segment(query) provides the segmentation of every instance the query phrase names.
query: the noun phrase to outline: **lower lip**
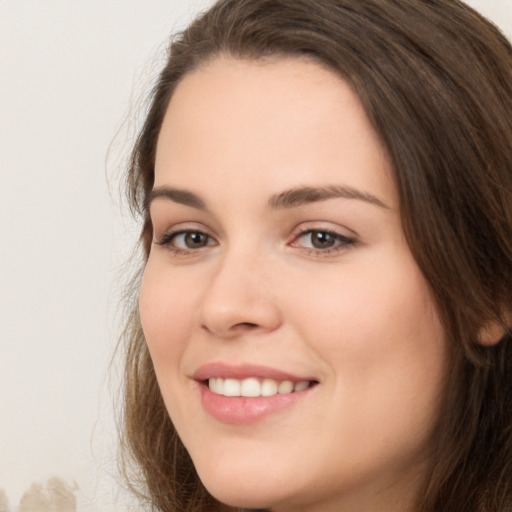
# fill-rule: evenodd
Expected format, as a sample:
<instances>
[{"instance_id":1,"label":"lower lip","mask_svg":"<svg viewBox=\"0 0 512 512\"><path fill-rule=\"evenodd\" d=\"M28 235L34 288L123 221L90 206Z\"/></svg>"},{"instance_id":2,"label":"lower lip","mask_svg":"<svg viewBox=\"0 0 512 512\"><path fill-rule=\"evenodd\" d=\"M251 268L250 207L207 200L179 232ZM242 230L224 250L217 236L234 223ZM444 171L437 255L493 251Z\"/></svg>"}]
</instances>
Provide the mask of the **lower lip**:
<instances>
[{"instance_id":1,"label":"lower lip","mask_svg":"<svg viewBox=\"0 0 512 512\"><path fill-rule=\"evenodd\" d=\"M291 407L300 401L311 391L312 387L302 391L284 394L278 394L267 397L228 397L214 393L210 390L206 384L202 383L200 385L202 405L207 412L216 419L221 422L231 424L245 425L257 422L272 414L287 408Z\"/></svg>"}]
</instances>

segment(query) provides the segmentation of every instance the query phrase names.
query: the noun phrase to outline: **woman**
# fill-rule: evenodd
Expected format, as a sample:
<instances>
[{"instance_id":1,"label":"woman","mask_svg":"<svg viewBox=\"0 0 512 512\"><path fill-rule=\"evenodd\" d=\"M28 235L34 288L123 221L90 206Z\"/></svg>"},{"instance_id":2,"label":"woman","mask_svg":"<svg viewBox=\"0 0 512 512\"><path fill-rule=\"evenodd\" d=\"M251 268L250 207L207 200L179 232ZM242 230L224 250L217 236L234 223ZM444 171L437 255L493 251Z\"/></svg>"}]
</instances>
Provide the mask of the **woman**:
<instances>
[{"instance_id":1,"label":"woman","mask_svg":"<svg viewBox=\"0 0 512 512\"><path fill-rule=\"evenodd\" d=\"M512 447L510 314L512 302L512 48L496 28L456 0L221 0L173 41L167 63L155 87L148 115L132 155L129 184L132 205L142 215L143 279L127 332L125 408L126 448L140 467L150 502L157 511L264 509L276 511L512 511Z\"/></svg>"}]
</instances>

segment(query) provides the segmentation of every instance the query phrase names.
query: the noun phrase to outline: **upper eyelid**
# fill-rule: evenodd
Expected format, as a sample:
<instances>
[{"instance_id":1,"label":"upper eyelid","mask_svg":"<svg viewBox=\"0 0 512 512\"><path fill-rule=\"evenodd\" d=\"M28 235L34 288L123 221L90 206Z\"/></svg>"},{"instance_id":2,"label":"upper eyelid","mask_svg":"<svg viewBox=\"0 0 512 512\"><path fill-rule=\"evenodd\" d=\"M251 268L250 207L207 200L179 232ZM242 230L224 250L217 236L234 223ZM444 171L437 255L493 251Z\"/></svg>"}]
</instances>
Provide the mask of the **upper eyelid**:
<instances>
[{"instance_id":1,"label":"upper eyelid","mask_svg":"<svg viewBox=\"0 0 512 512\"><path fill-rule=\"evenodd\" d=\"M304 228L300 229L299 230L296 234L297 236L313 232L324 232L329 233L334 235L338 235L347 238L351 238L355 237L355 234L351 232L353 234L349 235L345 234L336 229L331 228L319 227L312 227L314 228L309 227L308 228Z\"/></svg>"},{"instance_id":2,"label":"upper eyelid","mask_svg":"<svg viewBox=\"0 0 512 512\"><path fill-rule=\"evenodd\" d=\"M157 237L155 230L153 233L153 238L157 238L161 239L166 238L170 238L184 234L189 233L200 233L205 235L211 239L216 240L215 236L214 236L207 230L199 228L186 227L176 229L172 228L164 231Z\"/></svg>"},{"instance_id":3,"label":"upper eyelid","mask_svg":"<svg viewBox=\"0 0 512 512\"><path fill-rule=\"evenodd\" d=\"M305 235L316 233L327 233L333 236L345 241L349 241L354 243L357 242L357 237L352 235L347 235L339 232L335 230L327 229L313 229L309 228L299 232L293 237L292 242Z\"/></svg>"},{"instance_id":4,"label":"upper eyelid","mask_svg":"<svg viewBox=\"0 0 512 512\"><path fill-rule=\"evenodd\" d=\"M154 211L152 216L150 211L149 218L152 227L153 239L159 232L161 237L166 233L184 231L198 231L203 232L216 239L222 235L222 227L213 219L205 219L201 215L193 220L188 216L181 216L171 215L164 213L155 213Z\"/></svg>"},{"instance_id":5,"label":"upper eyelid","mask_svg":"<svg viewBox=\"0 0 512 512\"><path fill-rule=\"evenodd\" d=\"M286 243L289 243L297 237L310 232L326 232L346 238L356 240L360 239L359 234L346 226L326 219L320 220L310 220L301 222L289 230L289 235L285 236ZM160 238L170 235L175 235L184 232L199 232L203 233L219 243L225 236L221 230L213 229L200 221L188 221L178 222L174 224L170 223L164 228L165 223L155 219L151 219L153 224L153 239ZM163 225L160 230L155 226L159 224Z\"/></svg>"},{"instance_id":6,"label":"upper eyelid","mask_svg":"<svg viewBox=\"0 0 512 512\"><path fill-rule=\"evenodd\" d=\"M347 238L360 239L360 234L344 225L334 222L326 220L322 220L320 221L307 221L301 223L293 229L292 236L297 236L303 233L314 231L318 232L323 231L339 235Z\"/></svg>"},{"instance_id":7,"label":"upper eyelid","mask_svg":"<svg viewBox=\"0 0 512 512\"><path fill-rule=\"evenodd\" d=\"M163 220L151 218L153 228L153 232L154 236L158 231L162 235L170 233L191 232L201 232L213 236L213 230L205 226L202 222L194 221L172 222L167 222Z\"/></svg>"}]
</instances>

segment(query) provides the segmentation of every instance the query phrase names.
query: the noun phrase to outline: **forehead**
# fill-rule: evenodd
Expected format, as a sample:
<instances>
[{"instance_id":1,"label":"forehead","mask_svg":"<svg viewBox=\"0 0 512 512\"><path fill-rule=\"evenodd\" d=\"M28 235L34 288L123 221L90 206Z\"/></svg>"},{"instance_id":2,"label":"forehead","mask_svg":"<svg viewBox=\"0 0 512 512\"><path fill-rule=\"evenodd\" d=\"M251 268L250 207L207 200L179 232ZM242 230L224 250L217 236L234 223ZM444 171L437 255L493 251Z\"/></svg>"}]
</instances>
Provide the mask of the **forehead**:
<instances>
[{"instance_id":1,"label":"forehead","mask_svg":"<svg viewBox=\"0 0 512 512\"><path fill-rule=\"evenodd\" d=\"M359 99L348 83L332 71L310 59L300 58L284 58L252 61L220 57L184 77L177 87L168 107L157 144L156 167L156 185L185 180L184 185L199 184L207 171L209 178L221 178L224 173L237 169L231 177L242 176L247 180L260 182L268 177L266 184L277 190L300 185L317 185L349 181L348 185L394 196L389 161L386 152L370 122Z\"/></svg>"}]
</instances>

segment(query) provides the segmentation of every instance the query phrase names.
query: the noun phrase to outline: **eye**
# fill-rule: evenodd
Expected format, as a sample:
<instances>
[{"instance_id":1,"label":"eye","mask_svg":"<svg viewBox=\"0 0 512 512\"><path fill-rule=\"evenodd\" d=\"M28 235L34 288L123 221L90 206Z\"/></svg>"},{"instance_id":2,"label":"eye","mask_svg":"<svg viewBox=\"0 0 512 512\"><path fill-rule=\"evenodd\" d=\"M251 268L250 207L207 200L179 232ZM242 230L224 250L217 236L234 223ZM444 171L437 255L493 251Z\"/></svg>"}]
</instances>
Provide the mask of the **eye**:
<instances>
[{"instance_id":1,"label":"eye","mask_svg":"<svg viewBox=\"0 0 512 512\"><path fill-rule=\"evenodd\" d=\"M348 249L351 246L355 245L355 239L346 236L336 232L328 230L318 230L310 229L300 233L294 240L291 245L295 247L301 247L309 250L315 253L324 254L328 254Z\"/></svg>"},{"instance_id":2,"label":"eye","mask_svg":"<svg viewBox=\"0 0 512 512\"><path fill-rule=\"evenodd\" d=\"M206 233L196 230L183 230L165 234L160 239L155 242L159 245L164 246L176 253L189 252L201 249L208 246L215 245L215 241Z\"/></svg>"}]
</instances>

